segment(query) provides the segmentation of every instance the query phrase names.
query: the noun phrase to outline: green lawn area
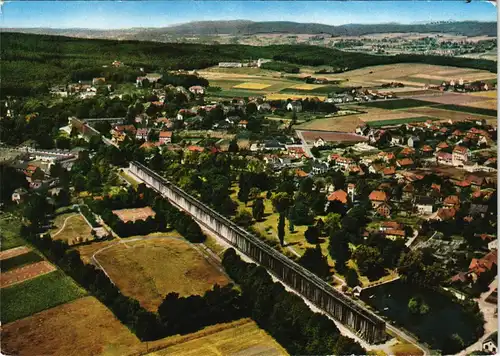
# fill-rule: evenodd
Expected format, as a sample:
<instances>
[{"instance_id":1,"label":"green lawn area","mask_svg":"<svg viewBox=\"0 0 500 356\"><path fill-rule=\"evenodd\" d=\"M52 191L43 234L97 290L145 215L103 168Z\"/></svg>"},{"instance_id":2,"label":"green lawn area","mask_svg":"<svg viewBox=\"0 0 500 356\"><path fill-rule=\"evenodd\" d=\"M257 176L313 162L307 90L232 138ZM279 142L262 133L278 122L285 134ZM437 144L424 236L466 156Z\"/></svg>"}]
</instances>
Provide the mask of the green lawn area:
<instances>
[{"instance_id":1,"label":"green lawn area","mask_svg":"<svg viewBox=\"0 0 500 356\"><path fill-rule=\"evenodd\" d=\"M26 245L26 241L20 237L20 232L21 222L19 218L9 213L5 213L0 216L0 233L1 239L0 250L2 251L10 249L19 246Z\"/></svg>"},{"instance_id":2,"label":"green lawn area","mask_svg":"<svg viewBox=\"0 0 500 356\"><path fill-rule=\"evenodd\" d=\"M25 265L41 261L44 259L40 255L33 251L13 257L0 261L0 267L2 272L5 272Z\"/></svg>"},{"instance_id":3,"label":"green lawn area","mask_svg":"<svg viewBox=\"0 0 500 356\"><path fill-rule=\"evenodd\" d=\"M129 175L122 171L119 171L119 175L132 185L135 189L139 184L139 182Z\"/></svg>"},{"instance_id":4,"label":"green lawn area","mask_svg":"<svg viewBox=\"0 0 500 356\"><path fill-rule=\"evenodd\" d=\"M448 104L440 104L442 105L435 106L435 108L448 110L455 111L471 113L481 115L491 116L496 117L497 115L497 110L488 109L472 107L458 105Z\"/></svg>"},{"instance_id":5,"label":"green lawn area","mask_svg":"<svg viewBox=\"0 0 500 356\"><path fill-rule=\"evenodd\" d=\"M86 291L75 284L75 282L61 271L55 271L35 278L6 288L1 289L2 297L1 320L2 324L26 317L41 311L70 301L86 295Z\"/></svg>"},{"instance_id":6,"label":"green lawn area","mask_svg":"<svg viewBox=\"0 0 500 356\"><path fill-rule=\"evenodd\" d=\"M391 110L398 109L402 109L416 107L429 106L433 106L438 105L435 103L413 99L397 99L395 100L389 100L370 102L359 104L365 107L372 107Z\"/></svg>"},{"instance_id":7,"label":"green lawn area","mask_svg":"<svg viewBox=\"0 0 500 356\"><path fill-rule=\"evenodd\" d=\"M424 122L428 120L432 120L433 121L438 120L437 118L429 117L417 117L413 118L394 119L390 120L380 120L367 122L370 127L378 127L392 125L398 125L407 123L411 123Z\"/></svg>"}]
</instances>

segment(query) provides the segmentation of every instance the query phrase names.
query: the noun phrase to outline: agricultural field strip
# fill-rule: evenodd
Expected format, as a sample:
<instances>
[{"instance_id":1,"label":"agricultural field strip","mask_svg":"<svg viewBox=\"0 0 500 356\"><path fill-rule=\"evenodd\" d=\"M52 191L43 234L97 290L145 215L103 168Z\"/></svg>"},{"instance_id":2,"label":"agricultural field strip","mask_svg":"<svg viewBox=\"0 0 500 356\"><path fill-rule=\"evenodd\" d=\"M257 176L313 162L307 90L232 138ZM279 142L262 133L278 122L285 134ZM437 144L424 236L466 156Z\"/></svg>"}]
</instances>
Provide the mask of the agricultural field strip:
<instances>
[{"instance_id":1,"label":"agricultural field strip","mask_svg":"<svg viewBox=\"0 0 500 356\"><path fill-rule=\"evenodd\" d=\"M40 255L33 251L29 251L29 252L22 254L6 259L0 260L1 272L4 273L19 268L26 265L38 262L43 261L43 259Z\"/></svg>"},{"instance_id":2,"label":"agricultural field strip","mask_svg":"<svg viewBox=\"0 0 500 356\"><path fill-rule=\"evenodd\" d=\"M0 274L0 288L4 288L27 281L48 273L55 271L57 269L53 265L46 261L38 262L23 266Z\"/></svg>"},{"instance_id":3,"label":"agricultural field strip","mask_svg":"<svg viewBox=\"0 0 500 356\"><path fill-rule=\"evenodd\" d=\"M31 248L30 248L26 246L20 246L8 250L2 251L0 253L0 261L2 260L11 258L20 255L25 254L31 251Z\"/></svg>"}]
</instances>

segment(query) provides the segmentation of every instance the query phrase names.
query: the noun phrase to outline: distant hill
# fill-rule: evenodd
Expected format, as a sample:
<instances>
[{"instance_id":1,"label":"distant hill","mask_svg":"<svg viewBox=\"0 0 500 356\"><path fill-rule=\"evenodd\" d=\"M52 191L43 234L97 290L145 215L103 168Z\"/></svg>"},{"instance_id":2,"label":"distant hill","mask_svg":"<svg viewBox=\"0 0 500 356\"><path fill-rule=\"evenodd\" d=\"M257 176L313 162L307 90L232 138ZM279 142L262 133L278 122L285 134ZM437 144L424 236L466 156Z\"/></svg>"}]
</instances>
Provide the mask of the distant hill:
<instances>
[{"instance_id":1,"label":"distant hill","mask_svg":"<svg viewBox=\"0 0 500 356\"><path fill-rule=\"evenodd\" d=\"M138 40L161 41L167 36L177 36L181 37L194 36L203 36L226 35L238 36L275 33L304 34L325 34L333 36L358 36L377 33L442 33L469 36L488 36L495 37L497 33L497 22L477 22L473 21L453 22L441 22L421 24L399 24L395 23L379 24L352 24L336 26L313 23L303 23L279 21L263 22L256 22L245 20L234 20L232 21L210 21L192 22L160 28L134 28L119 30L64 29L35 28L19 29L7 28L2 31L54 35L58 35L87 38L102 38L128 40Z\"/></svg>"}]
</instances>

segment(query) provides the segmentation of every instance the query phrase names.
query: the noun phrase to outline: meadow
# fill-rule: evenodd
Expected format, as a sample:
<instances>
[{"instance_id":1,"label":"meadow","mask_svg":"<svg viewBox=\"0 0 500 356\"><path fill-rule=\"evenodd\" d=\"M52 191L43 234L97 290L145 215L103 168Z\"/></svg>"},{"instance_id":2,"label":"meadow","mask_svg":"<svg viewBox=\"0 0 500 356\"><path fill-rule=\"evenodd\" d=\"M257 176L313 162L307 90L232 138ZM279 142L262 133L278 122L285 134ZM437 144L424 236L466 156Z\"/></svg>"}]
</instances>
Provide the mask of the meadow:
<instances>
[{"instance_id":1,"label":"meadow","mask_svg":"<svg viewBox=\"0 0 500 356\"><path fill-rule=\"evenodd\" d=\"M226 285L230 280L214 266L206 260L204 256L187 242L177 238L154 238L142 241L132 241L125 244L119 244L103 251L96 256L100 264L104 267L114 283L119 287L122 293L136 299L146 308L155 312L167 293L176 292L183 296L195 294L201 295L215 284Z\"/></svg>"}]
</instances>

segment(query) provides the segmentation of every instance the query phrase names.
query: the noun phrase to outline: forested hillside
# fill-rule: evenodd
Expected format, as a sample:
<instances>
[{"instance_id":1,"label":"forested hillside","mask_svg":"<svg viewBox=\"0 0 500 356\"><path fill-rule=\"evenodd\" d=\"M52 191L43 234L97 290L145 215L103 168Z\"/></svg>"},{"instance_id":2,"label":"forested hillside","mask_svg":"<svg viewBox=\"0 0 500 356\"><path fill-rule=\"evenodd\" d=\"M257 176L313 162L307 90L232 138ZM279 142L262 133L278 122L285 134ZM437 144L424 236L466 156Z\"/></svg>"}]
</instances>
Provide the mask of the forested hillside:
<instances>
[{"instance_id":1,"label":"forested hillside","mask_svg":"<svg viewBox=\"0 0 500 356\"><path fill-rule=\"evenodd\" d=\"M496 62L487 60L411 55L379 56L357 53L350 53L328 48L302 45L280 45L261 47L234 45L171 44L167 43L89 39L81 39L65 37L14 33L0 33L0 39L2 44L0 52L2 60L2 70L1 95L28 95L34 92L46 91L51 85L68 83L77 79L89 79L102 75L114 75L122 79L132 80L141 66L147 71L154 71L177 69L196 69L209 67L223 61L264 58L270 58L280 61L303 65L327 65L340 70L349 70L374 65L407 62L413 62L483 69L496 72ZM129 67L115 69L103 68L103 64L109 66L113 60L120 60Z\"/></svg>"}]
</instances>

